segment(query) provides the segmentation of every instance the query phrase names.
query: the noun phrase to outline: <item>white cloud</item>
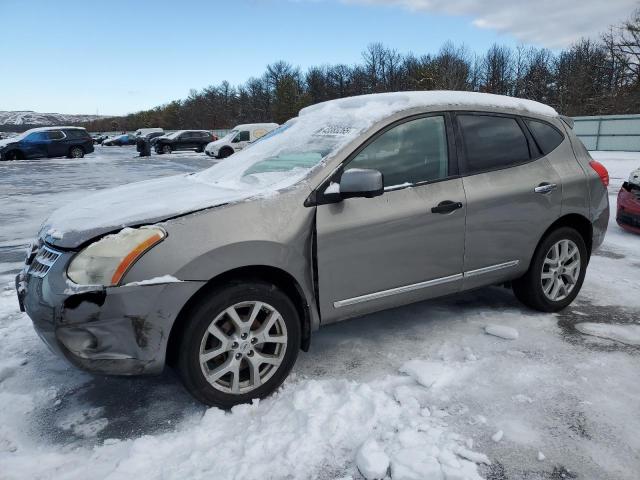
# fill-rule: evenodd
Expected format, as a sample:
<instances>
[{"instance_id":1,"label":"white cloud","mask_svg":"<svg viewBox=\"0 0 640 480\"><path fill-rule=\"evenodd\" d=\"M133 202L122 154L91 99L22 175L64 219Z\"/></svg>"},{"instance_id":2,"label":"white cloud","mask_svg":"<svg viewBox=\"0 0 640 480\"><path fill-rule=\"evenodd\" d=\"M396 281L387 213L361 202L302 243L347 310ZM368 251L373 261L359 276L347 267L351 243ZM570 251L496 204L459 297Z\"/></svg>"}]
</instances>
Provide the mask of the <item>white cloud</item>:
<instances>
[{"instance_id":1,"label":"white cloud","mask_svg":"<svg viewBox=\"0 0 640 480\"><path fill-rule=\"evenodd\" d=\"M468 16L472 18L472 23L479 28L490 29L513 36L523 42L551 48L565 47L582 37L595 38L608 29L610 25L619 24L630 16L634 9L640 7L638 0L342 0L348 3L370 4L399 6L413 11L440 14Z\"/></svg>"}]
</instances>

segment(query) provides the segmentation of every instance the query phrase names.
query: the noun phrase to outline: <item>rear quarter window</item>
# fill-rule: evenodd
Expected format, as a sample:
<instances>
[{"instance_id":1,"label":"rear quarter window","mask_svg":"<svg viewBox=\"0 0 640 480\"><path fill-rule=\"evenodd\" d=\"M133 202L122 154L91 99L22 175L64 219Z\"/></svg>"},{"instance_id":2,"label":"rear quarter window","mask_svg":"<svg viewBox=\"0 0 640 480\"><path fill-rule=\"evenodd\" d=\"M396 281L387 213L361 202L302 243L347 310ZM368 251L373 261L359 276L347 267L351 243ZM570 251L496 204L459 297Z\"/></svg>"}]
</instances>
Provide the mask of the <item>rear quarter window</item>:
<instances>
[{"instance_id":1,"label":"rear quarter window","mask_svg":"<svg viewBox=\"0 0 640 480\"><path fill-rule=\"evenodd\" d=\"M543 155L547 155L560 145L564 139L564 135L554 127L544 122L528 119L527 118L526 123L535 141Z\"/></svg>"},{"instance_id":2,"label":"rear quarter window","mask_svg":"<svg viewBox=\"0 0 640 480\"><path fill-rule=\"evenodd\" d=\"M530 157L527 139L518 122L515 118L480 114L468 115L462 114L456 116L462 135L466 161L466 173L471 174L514 166L529 161Z\"/></svg>"}]
</instances>

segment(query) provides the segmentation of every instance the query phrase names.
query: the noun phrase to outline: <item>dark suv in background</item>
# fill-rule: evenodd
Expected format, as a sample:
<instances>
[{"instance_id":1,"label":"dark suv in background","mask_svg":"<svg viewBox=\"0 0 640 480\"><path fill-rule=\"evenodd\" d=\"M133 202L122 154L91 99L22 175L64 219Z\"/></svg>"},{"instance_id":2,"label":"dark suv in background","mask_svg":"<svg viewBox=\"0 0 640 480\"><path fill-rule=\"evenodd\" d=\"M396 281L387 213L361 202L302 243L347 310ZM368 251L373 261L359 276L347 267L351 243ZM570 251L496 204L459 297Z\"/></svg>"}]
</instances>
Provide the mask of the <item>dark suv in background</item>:
<instances>
[{"instance_id":1,"label":"dark suv in background","mask_svg":"<svg viewBox=\"0 0 640 480\"><path fill-rule=\"evenodd\" d=\"M158 137L154 143L155 152L159 154L170 153L177 150L194 150L198 152L204 152L206 145L216 139L211 132L203 130L182 130Z\"/></svg>"},{"instance_id":2,"label":"dark suv in background","mask_svg":"<svg viewBox=\"0 0 640 480\"><path fill-rule=\"evenodd\" d=\"M29 130L15 137L0 141L0 160L12 160L54 157L83 158L85 154L94 152L93 140L84 127L44 127Z\"/></svg>"}]
</instances>

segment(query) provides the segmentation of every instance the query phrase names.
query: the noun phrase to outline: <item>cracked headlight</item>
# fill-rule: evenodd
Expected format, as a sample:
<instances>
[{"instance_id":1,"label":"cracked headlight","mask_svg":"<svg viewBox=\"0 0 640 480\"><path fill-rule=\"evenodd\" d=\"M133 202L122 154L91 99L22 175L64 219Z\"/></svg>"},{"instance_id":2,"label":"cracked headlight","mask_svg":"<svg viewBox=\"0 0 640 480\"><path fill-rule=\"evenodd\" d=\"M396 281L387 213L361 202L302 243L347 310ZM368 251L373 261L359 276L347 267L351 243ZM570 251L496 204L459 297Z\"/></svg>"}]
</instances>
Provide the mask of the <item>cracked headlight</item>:
<instances>
[{"instance_id":1,"label":"cracked headlight","mask_svg":"<svg viewBox=\"0 0 640 480\"><path fill-rule=\"evenodd\" d=\"M166 237L166 232L158 226L145 226L138 228L126 228L115 234L108 235L91 244L76 255L71 262L67 270L67 276L75 283L81 285L91 285L114 286L118 285L128 270L141 256Z\"/></svg>"}]
</instances>

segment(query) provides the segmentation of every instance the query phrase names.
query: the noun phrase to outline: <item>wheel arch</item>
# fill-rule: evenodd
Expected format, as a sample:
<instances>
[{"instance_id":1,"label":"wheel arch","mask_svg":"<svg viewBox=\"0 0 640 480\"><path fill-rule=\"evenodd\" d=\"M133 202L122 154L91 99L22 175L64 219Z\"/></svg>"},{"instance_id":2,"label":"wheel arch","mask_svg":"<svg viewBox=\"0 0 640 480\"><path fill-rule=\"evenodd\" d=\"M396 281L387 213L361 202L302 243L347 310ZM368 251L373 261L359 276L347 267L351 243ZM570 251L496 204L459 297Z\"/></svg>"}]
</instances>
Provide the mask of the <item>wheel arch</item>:
<instances>
[{"instance_id":1,"label":"wheel arch","mask_svg":"<svg viewBox=\"0 0 640 480\"><path fill-rule=\"evenodd\" d=\"M549 226L542 236L538 244L548 235L553 231L561 227L569 227L575 229L582 237L585 242L589 256L591 255L593 242L593 226L590 220L581 214L575 213L571 213L562 216Z\"/></svg>"},{"instance_id":2,"label":"wheel arch","mask_svg":"<svg viewBox=\"0 0 640 480\"><path fill-rule=\"evenodd\" d=\"M13 149L7 151L4 155L4 159L8 159L13 155L15 155L14 159L17 160L21 160L26 158L23 151L18 148L11 148Z\"/></svg>"},{"instance_id":3,"label":"wheel arch","mask_svg":"<svg viewBox=\"0 0 640 480\"><path fill-rule=\"evenodd\" d=\"M172 326L168 337L166 349L166 363L171 365L175 364L182 334L189 320L189 312L192 307L218 287L232 281L244 281L259 280L271 282L286 293L295 305L301 324L302 335L300 348L304 351L308 351L310 345L311 327L311 313L309 304L299 283L291 274L277 267L265 265L252 265L239 267L222 273L214 277L207 282L183 305Z\"/></svg>"}]
</instances>

